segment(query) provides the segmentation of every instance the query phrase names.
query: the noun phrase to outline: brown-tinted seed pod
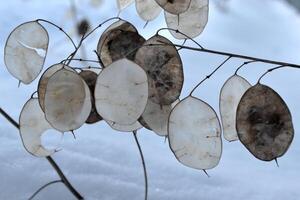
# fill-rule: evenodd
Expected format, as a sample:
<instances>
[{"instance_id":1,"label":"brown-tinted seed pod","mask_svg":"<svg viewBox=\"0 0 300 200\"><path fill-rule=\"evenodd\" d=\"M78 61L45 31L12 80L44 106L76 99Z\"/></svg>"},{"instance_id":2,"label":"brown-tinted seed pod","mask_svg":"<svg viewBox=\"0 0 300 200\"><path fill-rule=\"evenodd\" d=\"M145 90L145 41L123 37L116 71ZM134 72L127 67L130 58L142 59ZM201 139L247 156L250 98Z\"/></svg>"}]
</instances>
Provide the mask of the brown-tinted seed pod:
<instances>
[{"instance_id":1,"label":"brown-tinted seed pod","mask_svg":"<svg viewBox=\"0 0 300 200\"><path fill-rule=\"evenodd\" d=\"M46 89L48 82L49 78L56 72L64 67L64 68L68 70L76 72L70 67L62 64L54 64L45 71L42 75L39 81L38 86L38 97L39 103L41 107L41 108L44 112L45 108L44 110L45 105L44 105Z\"/></svg>"},{"instance_id":2,"label":"brown-tinted seed pod","mask_svg":"<svg viewBox=\"0 0 300 200\"><path fill-rule=\"evenodd\" d=\"M191 2L196 0L155 0L166 12L171 13L175 15L178 15L187 11L190 6Z\"/></svg>"},{"instance_id":3,"label":"brown-tinted seed pod","mask_svg":"<svg viewBox=\"0 0 300 200\"><path fill-rule=\"evenodd\" d=\"M151 102L153 101L148 101L144 112L141 117L149 128L158 135L161 136L167 136L168 134L167 129L168 125L168 121L171 110L175 107L174 106L180 101L178 100L176 101L170 105L161 105Z\"/></svg>"},{"instance_id":4,"label":"brown-tinted seed pod","mask_svg":"<svg viewBox=\"0 0 300 200\"><path fill-rule=\"evenodd\" d=\"M30 21L22 24L15 28L10 34L6 42L4 53L4 61L7 68L11 75L13 76L23 83L28 84L32 82L39 74L42 70L46 56L49 42L49 37L47 32L45 28L36 21Z\"/></svg>"},{"instance_id":5,"label":"brown-tinted seed pod","mask_svg":"<svg viewBox=\"0 0 300 200\"><path fill-rule=\"evenodd\" d=\"M281 97L274 90L267 86L261 84L257 84L246 91L241 100L238 106L236 121L236 126L239 138L243 145L257 158L264 161L270 161L283 155L288 149L293 139L294 131L291 114L287 106Z\"/></svg>"},{"instance_id":6,"label":"brown-tinted seed pod","mask_svg":"<svg viewBox=\"0 0 300 200\"><path fill-rule=\"evenodd\" d=\"M77 25L77 34L83 36L81 35L85 35L90 29L90 24L88 20L86 19L82 19Z\"/></svg>"},{"instance_id":7,"label":"brown-tinted seed pod","mask_svg":"<svg viewBox=\"0 0 300 200\"><path fill-rule=\"evenodd\" d=\"M79 74L84 81L85 81L89 88L91 93L91 99L92 107L91 112L87 120L86 121L87 124L92 124L102 120L102 118L98 113L96 109L95 102L94 94L96 82L97 80L98 74L95 72L87 69L80 72Z\"/></svg>"},{"instance_id":8,"label":"brown-tinted seed pod","mask_svg":"<svg viewBox=\"0 0 300 200\"><path fill-rule=\"evenodd\" d=\"M134 26L128 22L120 20L120 21L116 22L109 27L107 29L102 35L98 42L97 51L104 66L105 67L113 62L118 60L122 58L126 58L130 60L134 60L135 55L140 46L142 46L145 40L141 35L140 36Z\"/></svg>"},{"instance_id":9,"label":"brown-tinted seed pod","mask_svg":"<svg viewBox=\"0 0 300 200\"><path fill-rule=\"evenodd\" d=\"M144 44L137 52L135 58L135 62L143 68L146 72L148 77L149 91L149 100L150 100L157 104L164 105L170 105L179 98L182 89L184 77L183 72L182 62L177 50L169 40L164 37L159 35L155 35L144 43Z\"/></svg>"},{"instance_id":10,"label":"brown-tinted seed pod","mask_svg":"<svg viewBox=\"0 0 300 200\"><path fill-rule=\"evenodd\" d=\"M68 70L63 68L54 73L49 79L46 89L45 96L45 115L47 120L52 126L54 128L62 132L72 131L77 129L81 127L85 122L89 115L91 111L91 96L89 88L85 82L76 72Z\"/></svg>"}]
</instances>

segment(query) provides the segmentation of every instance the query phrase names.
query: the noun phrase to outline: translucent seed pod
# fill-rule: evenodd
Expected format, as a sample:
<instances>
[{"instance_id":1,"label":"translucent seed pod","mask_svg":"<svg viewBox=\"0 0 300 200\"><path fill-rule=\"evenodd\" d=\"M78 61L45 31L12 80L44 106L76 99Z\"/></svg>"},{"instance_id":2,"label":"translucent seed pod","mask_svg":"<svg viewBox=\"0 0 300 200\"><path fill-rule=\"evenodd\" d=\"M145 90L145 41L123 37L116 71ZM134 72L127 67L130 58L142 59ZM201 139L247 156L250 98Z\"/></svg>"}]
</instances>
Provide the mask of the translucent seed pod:
<instances>
[{"instance_id":1,"label":"translucent seed pod","mask_svg":"<svg viewBox=\"0 0 300 200\"><path fill-rule=\"evenodd\" d=\"M45 98L45 115L48 122L56 129L62 132L71 131L75 130L79 128L84 124L88 117L91 111L91 96L90 91L87 85L81 77L75 72L65 69L61 69L53 74L48 81L46 89Z\"/></svg>"},{"instance_id":2,"label":"translucent seed pod","mask_svg":"<svg viewBox=\"0 0 300 200\"><path fill-rule=\"evenodd\" d=\"M176 33L176 31L170 30L170 32L175 38L180 39L187 39L186 35L191 38L194 38L200 35L203 31L208 21L209 5L209 1L207 0L192 0L189 9L185 12L179 15L180 16L176 15L165 12L165 18L167 25L167 27L173 29L178 30L183 33L186 34L184 35L180 34L181 33Z\"/></svg>"},{"instance_id":3,"label":"translucent seed pod","mask_svg":"<svg viewBox=\"0 0 300 200\"><path fill-rule=\"evenodd\" d=\"M219 164L222 152L221 129L220 123L214 110L207 104L201 100L194 97L187 97L175 106L170 115L168 129L168 136L170 147L177 159L183 164L189 167L197 169L205 170L213 168Z\"/></svg>"},{"instance_id":4,"label":"translucent seed pod","mask_svg":"<svg viewBox=\"0 0 300 200\"><path fill-rule=\"evenodd\" d=\"M127 59L121 59L114 62L106 68L105 67L99 75L96 83L95 92L96 107L99 114L107 121L111 121L118 124L123 125L130 125L136 122L142 114L144 110L147 103L148 95L148 87L147 76L144 70L139 66L133 62Z\"/></svg>"},{"instance_id":5,"label":"translucent seed pod","mask_svg":"<svg viewBox=\"0 0 300 200\"><path fill-rule=\"evenodd\" d=\"M166 12L174 14L174 15L178 15L187 11L190 6L191 2L195 0L172 0L173 1L167 0L155 0L165 11Z\"/></svg>"},{"instance_id":6,"label":"translucent seed pod","mask_svg":"<svg viewBox=\"0 0 300 200\"><path fill-rule=\"evenodd\" d=\"M7 68L11 75L18 79L21 82L25 84L30 84L39 74L42 70L45 60L49 42L49 37L47 32L45 28L40 24L36 21L30 21L22 24L15 28L10 34L6 42L4 53L4 61Z\"/></svg>"},{"instance_id":7,"label":"translucent seed pod","mask_svg":"<svg viewBox=\"0 0 300 200\"><path fill-rule=\"evenodd\" d=\"M240 76L236 75L234 75L229 78L225 83L222 88L220 94L220 113L222 121L223 133L225 139L230 142L238 140L238 137L236 129L236 115L237 107L240 101L242 96L251 86L249 82Z\"/></svg>"},{"instance_id":8,"label":"translucent seed pod","mask_svg":"<svg viewBox=\"0 0 300 200\"><path fill-rule=\"evenodd\" d=\"M26 150L31 154L35 156L42 157L44 157L52 155L57 150L53 149L47 149L42 145L41 138L42 134L46 131L53 128L51 126L45 118L44 113L41 109L37 98L31 98L31 99L27 101L22 110L20 116L19 120L20 128L20 135L22 139L23 144Z\"/></svg>"}]
</instances>

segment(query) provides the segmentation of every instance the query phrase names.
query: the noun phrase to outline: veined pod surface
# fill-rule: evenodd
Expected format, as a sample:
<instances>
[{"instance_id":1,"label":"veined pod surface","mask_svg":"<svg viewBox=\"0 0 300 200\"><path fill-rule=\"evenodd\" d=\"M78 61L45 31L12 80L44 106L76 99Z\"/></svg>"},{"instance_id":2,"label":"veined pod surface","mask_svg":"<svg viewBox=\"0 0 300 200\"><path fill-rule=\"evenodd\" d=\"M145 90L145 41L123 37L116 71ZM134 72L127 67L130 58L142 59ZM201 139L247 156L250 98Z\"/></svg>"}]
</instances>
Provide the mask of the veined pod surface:
<instances>
[{"instance_id":1,"label":"veined pod surface","mask_svg":"<svg viewBox=\"0 0 300 200\"><path fill-rule=\"evenodd\" d=\"M23 144L26 150L31 154L35 156L42 157L44 157L52 155L57 150L53 149L47 149L42 145L41 138L42 134L46 131L50 129L52 129L52 127L45 118L44 112L41 109L37 98L31 98L31 99L27 101L22 110L20 116L19 120L20 128L20 135L22 139Z\"/></svg>"},{"instance_id":2,"label":"veined pod surface","mask_svg":"<svg viewBox=\"0 0 300 200\"><path fill-rule=\"evenodd\" d=\"M193 168L203 170L211 169L218 165L221 157L222 151L221 128L216 112L206 103L199 99L189 96L178 103L171 112L169 117L168 134L169 144L171 149L178 161L187 166Z\"/></svg>"},{"instance_id":3,"label":"veined pod surface","mask_svg":"<svg viewBox=\"0 0 300 200\"><path fill-rule=\"evenodd\" d=\"M226 81L221 90L220 95L220 112L222 123L223 131L223 135L226 140L230 142L238 140L238 137L236 129L236 114L237 108L242 96L251 86L249 82L245 79L242 77L237 75L233 75Z\"/></svg>"},{"instance_id":4,"label":"veined pod surface","mask_svg":"<svg viewBox=\"0 0 300 200\"><path fill-rule=\"evenodd\" d=\"M170 30L170 32L175 38L180 39L188 39L188 37L192 38L194 38L200 35L203 31L208 21L209 7L209 1L207 0L192 0L190 6L187 11L179 15L180 16L176 15L165 12L165 18L167 25L167 27L173 29L178 30L183 33L186 34L184 35L180 34L181 33L176 33L176 31ZM186 35L187 35L189 37L184 36Z\"/></svg>"},{"instance_id":5,"label":"veined pod surface","mask_svg":"<svg viewBox=\"0 0 300 200\"><path fill-rule=\"evenodd\" d=\"M48 122L56 129L62 132L72 131L78 129L84 124L88 117L91 111L91 96L89 88L85 82L76 72L68 70L63 68L54 73L49 79L46 89L45 98L45 115Z\"/></svg>"},{"instance_id":6,"label":"veined pod surface","mask_svg":"<svg viewBox=\"0 0 300 200\"><path fill-rule=\"evenodd\" d=\"M172 42L164 37L159 35L155 35L146 41L142 47L137 51L135 58L135 62L143 68L146 72L148 77L149 91L149 100L157 104L164 105L170 105L179 98L183 85L184 77L182 63L180 56Z\"/></svg>"},{"instance_id":7,"label":"veined pod surface","mask_svg":"<svg viewBox=\"0 0 300 200\"><path fill-rule=\"evenodd\" d=\"M96 107L98 112L103 119L122 125L130 125L136 123L136 122L142 114L144 110L147 103L148 95L148 85L147 76L144 70L140 66L133 62L125 58L114 62L110 65L102 70L98 77L96 84L94 97L95 95Z\"/></svg>"},{"instance_id":8,"label":"veined pod surface","mask_svg":"<svg viewBox=\"0 0 300 200\"><path fill-rule=\"evenodd\" d=\"M239 139L246 148L257 158L264 161L270 161L282 156L288 149L293 139L294 131L291 114L286 104L280 96L272 89L265 85L257 84L249 88L243 96L237 108L236 125Z\"/></svg>"},{"instance_id":9,"label":"veined pod surface","mask_svg":"<svg viewBox=\"0 0 300 200\"><path fill-rule=\"evenodd\" d=\"M4 61L7 68L11 75L18 79L20 81L25 84L30 84L39 74L42 70L45 60L49 42L49 37L47 32L45 28L41 24L36 21L30 21L22 24L15 28L10 34L6 42L4 53Z\"/></svg>"}]
</instances>

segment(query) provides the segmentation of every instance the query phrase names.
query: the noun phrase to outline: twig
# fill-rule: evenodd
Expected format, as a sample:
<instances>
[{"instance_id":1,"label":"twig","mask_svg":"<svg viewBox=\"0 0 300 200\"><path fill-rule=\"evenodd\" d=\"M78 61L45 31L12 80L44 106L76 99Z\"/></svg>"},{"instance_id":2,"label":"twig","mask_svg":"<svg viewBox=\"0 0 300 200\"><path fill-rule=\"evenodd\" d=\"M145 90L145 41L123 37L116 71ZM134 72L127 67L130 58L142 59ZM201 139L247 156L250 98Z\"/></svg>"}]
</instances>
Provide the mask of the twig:
<instances>
[{"instance_id":1,"label":"twig","mask_svg":"<svg viewBox=\"0 0 300 200\"><path fill-rule=\"evenodd\" d=\"M60 183L63 181L59 180L54 180L56 181L52 181L46 184L41 187L32 195L27 199L30 200L31 200L39 193L44 189L49 186L56 183Z\"/></svg>"},{"instance_id":2,"label":"twig","mask_svg":"<svg viewBox=\"0 0 300 200\"><path fill-rule=\"evenodd\" d=\"M192 94L202 83L208 79L218 70L229 60L231 59L231 56L228 57L228 58L224 60L221 64L208 75L195 86L190 93L189 96L192 96Z\"/></svg>"},{"instance_id":3,"label":"twig","mask_svg":"<svg viewBox=\"0 0 300 200\"><path fill-rule=\"evenodd\" d=\"M78 191L73 187L64 174L56 163L52 158L51 156L47 156L46 158L51 165L57 173L59 176L62 182L69 190L78 200L82 200L84 199ZM1 108L0 109L0 113L13 125L18 129L20 129L20 125L6 112Z\"/></svg>"},{"instance_id":4,"label":"twig","mask_svg":"<svg viewBox=\"0 0 300 200\"><path fill-rule=\"evenodd\" d=\"M262 74L260 78L258 79L258 83L260 83L261 79L269 73L275 70L286 67L297 68L298 68L299 70L300 66L299 67L295 66L285 65L282 65L275 67L267 70L266 72Z\"/></svg>"},{"instance_id":5,"label":"twig","mask_svg":"<svg viewBox=\"0 0 300 200\"><path fill-rule=\"evenodd\" d=\"M140 155L141 157L143 168L144 173L145 185L145 198L143 199L147 200L148 196L148 183L147 172L144 158L142 150L137 137L137 131L133 131L133 135L136 143L139 150Z\"/></svg>"},{"instance_id":6,"label":"twig","mask_svg":"<svg viewBox=\"0 0 300 200\"><path fill-rule=\"evenodd\" d=\"M202 48L198 48L194 47L186 46L178 44L173 44L174 46L189 50L203 52L207 53L220 55L225 56L230 56L233 58L237 58L254 61L259 62L267 63L277 65L283 65L293 67L300 68L300 65L292 63L285 62L266 59L254 57L238 54L231 53L219 51ZM169 44L164 43L164 44L168 45Z\"/></svg>"},{"instance_id":7,"label":"twig","mask_svg":"<svg viewBox=\"0 0 300 200\"><path fill-rule=\"evenodd\" d=\"M67 36L67 37L71 42L75 49L76 49L76 46L73 40L70 35L63 30L64 29L55 24L47 20L43 19L38 19L35 21L39 22L39 21L48 23L49 24L57 28Z\"/></svg>"}]
</instances>

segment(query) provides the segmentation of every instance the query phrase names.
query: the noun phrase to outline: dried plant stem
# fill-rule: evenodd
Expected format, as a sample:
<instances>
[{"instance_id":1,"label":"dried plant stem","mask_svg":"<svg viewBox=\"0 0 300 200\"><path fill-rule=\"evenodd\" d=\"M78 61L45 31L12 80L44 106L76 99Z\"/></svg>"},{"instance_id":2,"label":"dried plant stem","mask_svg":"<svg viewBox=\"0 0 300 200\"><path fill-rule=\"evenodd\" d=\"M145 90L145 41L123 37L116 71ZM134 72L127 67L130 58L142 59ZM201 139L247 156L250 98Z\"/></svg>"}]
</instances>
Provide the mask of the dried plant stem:
<instances>
[{"instance_id":1,"label":"dried plant stem","mask_svg":"<svg viewBox=\"0 0 300 200\"><path fill-rule=\"evenodd\" d=\"M238 54L231 53L219 51L207 49L205 48L199 48L187 46L182 45L178 44L174 44L174 46L189 50L202 52L206 53L219 55L224 56L232 57L233 58L238 58L253 61L265 63L276 65L288 66L298 68L300 68L300 65L292 63L277 61L266 59L254 57Z\"/></svg>"},{"instance_id":2,"label":"dried plant stem","mask_svg":"<svg viewBox=\"0 0 300 200\"><path fill-rule=\"evenodd\" d=\"M67 31L62 30L64 29L54 23L51 22L47 20L43 19L38 19L35 21L39 22L39 21L47 23L57 28L66 35L66 36L70 41L75 49L76 49L76 47L75 43L71 37L70 36L70 35L65 32Z\"/></svg>"},{"instance_id":3,"label":"dried plant stem","mask_svg":"<svg viewBox=\"0 0 300 200\"><path fill-rule=\"evenodd\" d=\"M147 200L148 198L148 183L147 172L144 158L142 150L137 137L137 131L133 131L133 135L136 143L139 150L140 155L141 157L143 168L145 183L145 198L143 199Z\"/></svg>"},{"instance_id":4,"label":"dried plant stem","mask_svg":"<svg viewBox=\"0 0 300 200\"><path fill-rule=\"evenodd\" d=\"M71 184L66 177L62 171L56 163L51 156L47 156L46 158L51 165L57 173L61 180L60 180L78 200L82 200L84 199L81 195ZM1 108L0 109L0 113L13 125L18 129L20 129L20 125L6 112Z\"/></svg>"},{"instance_id":5,"label":"dried plant stem","mask_svg":"<svg viewBox=\"0 0 300 200\"><path fill-rule=\"evenodd\" d=\"M208 75L195 86L190 93L189 96L192 96L192 94L202 83L208 79L217 71L219 70L217 69L220 69L227 61L231 59L231 56L230 56L227 58L216 68Z\"/></svg>"},{"instance_id":6,"label":"dried plant stem","mask_svg":"<svg viewBox=\"0 0 300 200\"><path fill-rule=\"evenodd\" d=\"M44 189L49 186L56 183L60 183L63 181L59 180L54 180L56 181L52 181L46 184L41 187L32 195L27 199L30 200L34 199L35 196Z\"/></svg>"}]
</instances>

